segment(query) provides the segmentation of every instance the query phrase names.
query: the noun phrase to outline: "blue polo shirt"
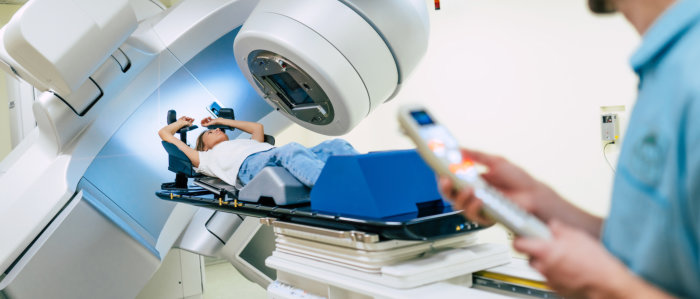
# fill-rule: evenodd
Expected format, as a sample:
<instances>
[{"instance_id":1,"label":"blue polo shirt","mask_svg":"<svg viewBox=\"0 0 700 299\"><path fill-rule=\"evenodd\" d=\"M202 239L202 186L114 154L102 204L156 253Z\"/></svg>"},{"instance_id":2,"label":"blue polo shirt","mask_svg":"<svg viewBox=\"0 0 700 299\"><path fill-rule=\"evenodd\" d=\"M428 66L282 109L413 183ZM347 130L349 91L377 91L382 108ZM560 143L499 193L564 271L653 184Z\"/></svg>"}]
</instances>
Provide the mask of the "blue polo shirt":
<instances>
[{"instance_id":1,"label":"blue polo shirt","mask_svg":"<svg viewBox=\"0 0 700 299\"><path fill-rule=\"evenodd\" d=\"M676 296L700 298L700 60L700 0L681 0L664 12L644 35L641 46L631 59L631 63L640 80L638 98L632 113L620 156L614 183L610 215L604 224L602 240L606 247L635 273L647 281Z\"/></svg>"}]
</instances>

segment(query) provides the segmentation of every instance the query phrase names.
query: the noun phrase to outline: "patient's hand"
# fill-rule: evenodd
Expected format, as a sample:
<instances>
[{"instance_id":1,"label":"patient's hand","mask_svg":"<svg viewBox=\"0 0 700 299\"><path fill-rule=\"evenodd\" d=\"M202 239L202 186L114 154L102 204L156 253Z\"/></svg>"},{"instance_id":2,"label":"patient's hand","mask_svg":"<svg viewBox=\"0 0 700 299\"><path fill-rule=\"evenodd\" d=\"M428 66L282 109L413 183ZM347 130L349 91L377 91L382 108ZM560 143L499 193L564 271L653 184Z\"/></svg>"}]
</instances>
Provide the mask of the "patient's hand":
<instances>
[{"instance_id":1,"label":"patient's hand","mask_svg":"<svg viewBox=\"0 0 700 299\"><path fill-rule=\"evenodd\" d=\"M205 127L209 127L208 126L220 124L220 119L216 118L208 117L205 118L201 120L201 125Z\"/></svg>"},{"instance_id":2,"label":"patient's hand","mask_svg":"<svg viewBox=\"0 0 700 299\"><path fill-rule=\"evenodd\" d=\"M194 120L195 119L187 116L183 116L179 118L178 121L180 123L181 127L187 127L192 126L192 124Z\"/></svg>"}]
</instances>

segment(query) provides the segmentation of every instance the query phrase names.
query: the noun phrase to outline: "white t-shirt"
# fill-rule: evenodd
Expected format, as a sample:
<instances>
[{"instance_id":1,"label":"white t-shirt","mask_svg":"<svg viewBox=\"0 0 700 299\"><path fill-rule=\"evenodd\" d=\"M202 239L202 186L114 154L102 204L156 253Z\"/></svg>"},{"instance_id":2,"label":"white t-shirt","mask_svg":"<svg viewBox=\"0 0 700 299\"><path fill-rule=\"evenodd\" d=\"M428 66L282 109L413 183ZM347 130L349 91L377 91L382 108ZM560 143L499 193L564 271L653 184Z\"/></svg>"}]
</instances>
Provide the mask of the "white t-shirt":
<instances>
[{"instance_id":1,"label":"white t-shirt","mask_svg":"<svg viewBox=\"0 0 700 299\"><path fill-rule=\"evenodd\" d=\"M247 157L253 154L271 149L273 146L267 143L263 143L250 139L235 139L222 142L218 144L211 149L205 152L199 152L199 167L196 168L196 172L209 176L217 177L227 183L238 187L242 187L237 181L238 172L242 164Z\"/></svg>"}]
</instances>

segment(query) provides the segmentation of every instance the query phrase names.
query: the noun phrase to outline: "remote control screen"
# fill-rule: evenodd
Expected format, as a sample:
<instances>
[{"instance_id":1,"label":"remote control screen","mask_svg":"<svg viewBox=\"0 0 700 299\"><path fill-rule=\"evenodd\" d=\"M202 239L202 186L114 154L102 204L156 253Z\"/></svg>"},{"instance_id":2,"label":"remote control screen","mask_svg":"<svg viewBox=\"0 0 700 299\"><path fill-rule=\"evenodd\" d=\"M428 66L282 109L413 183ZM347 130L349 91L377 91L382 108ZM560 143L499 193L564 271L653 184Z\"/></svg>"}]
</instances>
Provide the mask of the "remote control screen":
<instances>
[{"instance_id":1,"label":"remote control screen","mask_svg":"<svg viewBox=\"0 0 700 299\"><path fill-rule=\"evenodd\" d=\"M419 110L415 111L411 111L411 115L418 124L422 126L427 125L434 124L434 123L431 117L423 110Z\"/></svg>"}]
</instances>

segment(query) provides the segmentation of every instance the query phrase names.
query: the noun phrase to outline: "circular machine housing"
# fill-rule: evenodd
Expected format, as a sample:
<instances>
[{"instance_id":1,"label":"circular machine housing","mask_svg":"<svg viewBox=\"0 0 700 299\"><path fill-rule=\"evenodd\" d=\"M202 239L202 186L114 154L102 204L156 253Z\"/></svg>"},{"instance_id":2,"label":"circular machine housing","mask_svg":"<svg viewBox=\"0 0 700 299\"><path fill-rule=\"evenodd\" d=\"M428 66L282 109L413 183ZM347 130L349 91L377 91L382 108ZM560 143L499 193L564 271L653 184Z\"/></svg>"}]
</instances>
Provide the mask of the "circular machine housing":
<instances>
[{"instance_id":1,"label":"circular machine housing","mask_svg":"<svg viewBox=\"0 0 700 299\"><path fill-rule=\"evenodd\" d=\"M234 54L243 73L266 101L293 121L306 128L325 135L340 135L350 131L375 108L395 95L402 81L419 62L426 50L428 38L428 20L426 6L422 0L384 0L380 1L356 0L261 0L240 31L234 43Z\"/></svg>"}]
</instances>

